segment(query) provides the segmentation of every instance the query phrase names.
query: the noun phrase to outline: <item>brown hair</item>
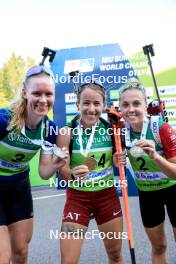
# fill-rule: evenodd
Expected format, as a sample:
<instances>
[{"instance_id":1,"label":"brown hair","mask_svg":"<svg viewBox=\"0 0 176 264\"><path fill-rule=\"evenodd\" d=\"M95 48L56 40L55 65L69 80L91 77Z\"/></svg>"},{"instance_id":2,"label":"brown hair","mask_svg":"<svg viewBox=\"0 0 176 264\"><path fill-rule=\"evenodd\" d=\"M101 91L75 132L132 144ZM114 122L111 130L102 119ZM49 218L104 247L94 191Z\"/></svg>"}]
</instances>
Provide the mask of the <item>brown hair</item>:
<instances>
[{"instance_id":1,"label":"brown hair","mask_svg":"<svg viewBox=\"0 0 176 264\"><path fill-rule=\"evenodd\" d=\"M82 85L81 85L78 90L76 94L77 94L77 103L79 103L82 92L87 88L91 89L98 92L102 97L103 99L103 103L105 107L106 105L106 96L104 87L99 84L93 83L86 83Z\"/></svg>"}]
</instances>

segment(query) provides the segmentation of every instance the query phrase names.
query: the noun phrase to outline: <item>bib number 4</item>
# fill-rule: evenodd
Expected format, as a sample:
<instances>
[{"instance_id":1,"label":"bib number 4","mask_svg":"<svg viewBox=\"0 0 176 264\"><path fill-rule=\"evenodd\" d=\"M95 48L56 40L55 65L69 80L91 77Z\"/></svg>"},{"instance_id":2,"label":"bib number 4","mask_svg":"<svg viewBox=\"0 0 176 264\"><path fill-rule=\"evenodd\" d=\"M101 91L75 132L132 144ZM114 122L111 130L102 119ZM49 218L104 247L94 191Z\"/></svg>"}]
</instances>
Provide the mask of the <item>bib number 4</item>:
<instances>
[{"instance_id":1,"label":"bib number 4","mask_svg":"<svg viewBox=\"0 0 176 264\"><path fill-rule=\"evenodd\" d=\"M100 158L98 162L98 166L104 167L105 165L106 158L106 154L104 153L103 153ZM94 155L90 156L94 158Z\"/></svg>"}]
</instances>

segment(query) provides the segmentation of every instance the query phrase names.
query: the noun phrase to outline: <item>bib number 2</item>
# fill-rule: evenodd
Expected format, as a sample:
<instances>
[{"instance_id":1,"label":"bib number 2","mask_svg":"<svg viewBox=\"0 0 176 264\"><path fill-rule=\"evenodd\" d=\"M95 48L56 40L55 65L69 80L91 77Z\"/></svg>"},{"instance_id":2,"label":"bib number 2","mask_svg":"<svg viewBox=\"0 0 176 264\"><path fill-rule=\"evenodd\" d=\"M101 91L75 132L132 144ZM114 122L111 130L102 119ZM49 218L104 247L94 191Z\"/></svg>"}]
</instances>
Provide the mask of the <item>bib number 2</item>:
<instances>
[{"instance_id":1,"label":"bib number 2","mask_svg":"<svg viewBox=\"0 0 176 264\"><path fill-rule=\"evenodd\" d=\"M14 162L20 162L24 160L25 156L24 154L16 154L14 158L11 160Z\"/></svg>"},{"instance_id":2,"label":"bib number 2","mask_svg":"<svg viewBox=\"0 0 176 264\"><path fill-rule=\"evenodd\" d=\"M139 164L139 169L143 171L147 171L148 169L149 168L145 167L146 163L144 159L140 157L139 158L138 156L137 161Z\"/></svg>"}]
</instances>

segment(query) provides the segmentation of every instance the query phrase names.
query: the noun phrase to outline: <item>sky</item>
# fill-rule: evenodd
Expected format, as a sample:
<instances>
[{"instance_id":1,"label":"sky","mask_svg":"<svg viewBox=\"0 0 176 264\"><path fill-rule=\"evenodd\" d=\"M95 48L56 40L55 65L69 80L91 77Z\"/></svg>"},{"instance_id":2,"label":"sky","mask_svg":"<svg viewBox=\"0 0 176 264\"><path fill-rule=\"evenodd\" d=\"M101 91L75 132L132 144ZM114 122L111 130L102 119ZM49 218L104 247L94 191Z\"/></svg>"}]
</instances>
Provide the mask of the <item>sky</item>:
<instances>
[{"instance_id":1,"label":"sky","mask_svg":"<svg viewBox=\"0 0 176 264\"><path fill-rule=\"evenodd\" d=\"M0 33L1 37L0 46L0 67L7 61L13 52L19 55L33 57L38 63L41 59L41 53L44 46L54 49L61 49L86 46L104 44L119 43L122 49L126 55L142 50L143 46L153 43L156 56L152 58L153 66L156 72L169 68L176 65L176 36L175 32L176 18L176 0L79 0L0 0Z\"/></svg>"}]
</instances>

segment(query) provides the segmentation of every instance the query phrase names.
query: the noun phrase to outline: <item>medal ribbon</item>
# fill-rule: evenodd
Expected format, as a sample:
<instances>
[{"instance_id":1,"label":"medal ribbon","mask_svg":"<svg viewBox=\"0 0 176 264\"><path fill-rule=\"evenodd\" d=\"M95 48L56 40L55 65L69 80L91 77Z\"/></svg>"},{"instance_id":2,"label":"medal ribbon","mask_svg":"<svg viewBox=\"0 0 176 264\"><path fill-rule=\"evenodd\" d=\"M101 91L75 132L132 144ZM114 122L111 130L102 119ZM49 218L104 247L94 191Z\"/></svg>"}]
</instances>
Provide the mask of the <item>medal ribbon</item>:
<instances>
[{"instance_id":1,"label":"medal ribbon","mask_svg":"<svg viewBox=\"0 0 176 264\"><path fill-rule=\"evenodd\" d=\"M82 155L86 157L87 156L90 149L92 145L93 141L96 128L97 124L97 123L93 126L92 127L92 131L86 146L86 148L84 151L83 146L82 136L83 128L82 130L81 125L79 121L78 130L78 138L80 146L80 151Z\"/></svg>"},{"instance_id":2,"label":"medal ribbon","mask_svg":"<svg viewBox=\"0 0 176 264\"><path fill-rule=\"evenodd\" d=\"M42 121L41 128L40 139L31 139L26 135L25 130L25 124L23 127L21 131L22 134L27 138L34 144L40 146L44 146L45 144L47 148L48 145L48 147L52 147L53 145L49 142L45 141L43 137L44 123L43 119Z\"/></svg>"},{"instance_id":3,"label":"medal ribbon","mask_svg":"<svg viewBox=\"0 0 176 264\"><path fill-rule=\"evenodd\" d=\"M130 125L127 123L125 123L125 127L128 129L126 129L125 138L126 147L132 147L132 144L130 136ZM149 119L146 117L144 117L142 130L141 133L140 140L145 139L146 137L147 130L149 122Z\"/></svg>"}]
</instances>

